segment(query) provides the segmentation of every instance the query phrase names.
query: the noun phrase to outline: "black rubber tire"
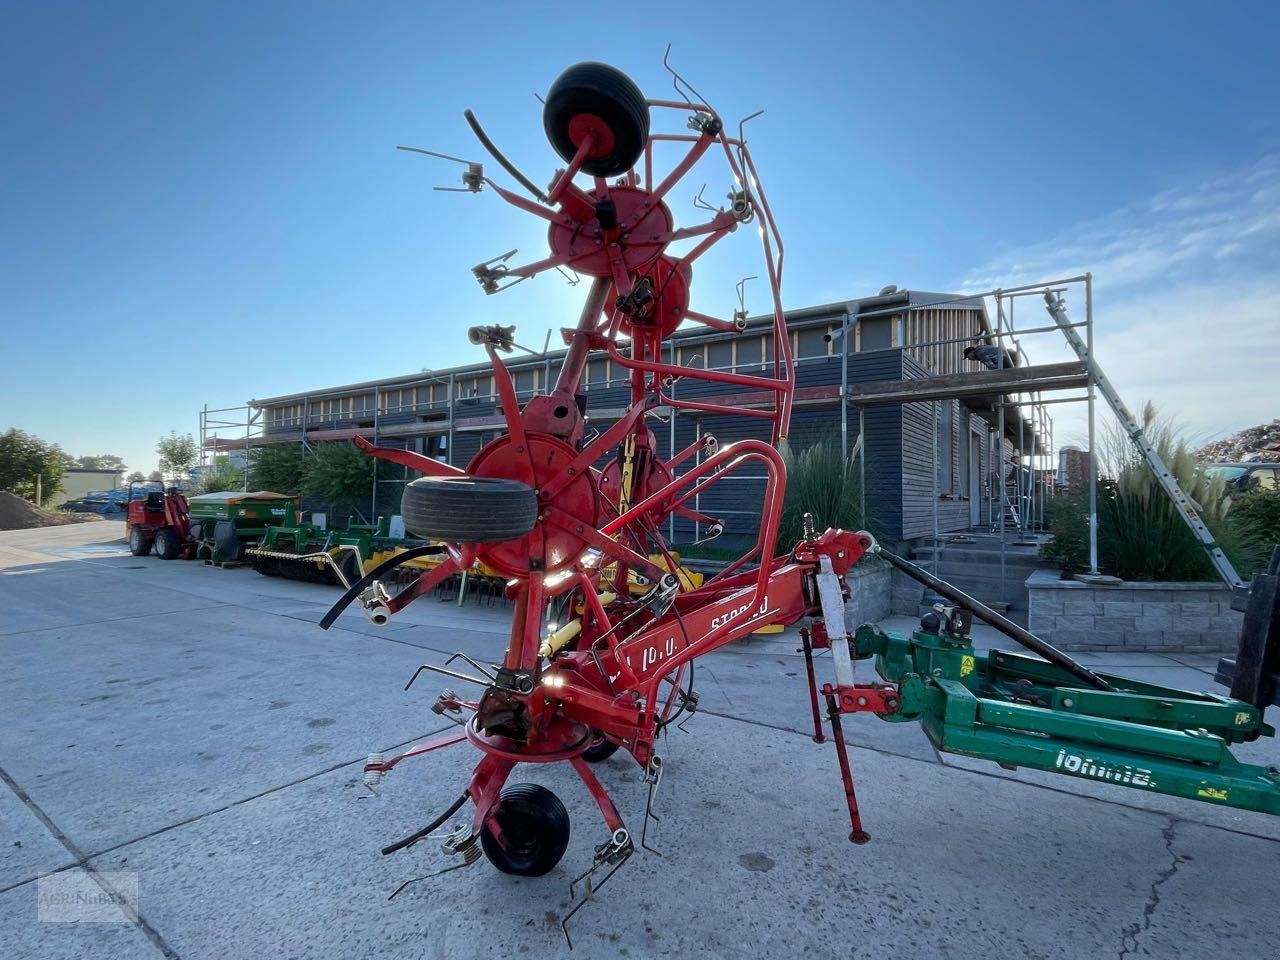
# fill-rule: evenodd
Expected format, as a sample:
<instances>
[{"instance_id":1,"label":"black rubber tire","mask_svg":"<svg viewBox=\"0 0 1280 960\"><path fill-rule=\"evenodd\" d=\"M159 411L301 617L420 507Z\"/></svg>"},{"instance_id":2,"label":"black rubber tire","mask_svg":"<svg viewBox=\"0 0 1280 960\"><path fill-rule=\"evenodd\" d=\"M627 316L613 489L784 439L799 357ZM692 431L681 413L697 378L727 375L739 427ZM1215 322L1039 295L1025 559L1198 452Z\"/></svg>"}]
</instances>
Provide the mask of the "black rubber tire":
<instances>
[{"instance_id":1,"label":"black rubber tire","mask_svg":"<svg viewBox=\"0 0 1280 960\"><path fill-rule=\"evenodd\" d=\"M607 64L589 61L570 66L553 83L545 99L544 128L551 145L567 163L577 154L577 147L570 135L570 121L580 113L595 116L607 126L614 138L613 148L605 155L587 157L580 170L592 176L609 177L620 175L631 169L642 155L649 134L650 116L646 99L637 86L627 75Z\"/></svg>"},{"instance_id":2,"label":"black rubber tire","mask_svg":"<svg viewBox=\"0 0 1280 960\"><path fill-rule=\"evenodd\" d=\"M529 783L511 784L502 790L494 815L506 847L495 838L487 826L481 829L481 845L486 856L500 872L521 876L542 876L555 867L566 851L570 836L570 820L566 808L555 794L543 786Z\"/></svg>"},{"instance_id":3,"label":"black rubber tire","mask_svg":"<svg viewBox=\"0 0 1280 960\"><path fill-rule=\"evenodd\" d=\"M590 763L597 763L605 761L615 753L620 747L620 745L606 739L589 747L582 754L583 759Z\"/></svg>"},{"instance_id":4,"label":"black rubber tire","mask_svg":"<svg viewBox=\"0 0 1280 960\"><path fill-rule=\"evenodd\" d=\"M237 531L234 521L226 520L218 520L215 524L213 538L214 545L221 558L220 562L238 562L242 560L245 546Z\"/></svg>"},{"instance_id":5,"label":"black rubber tire","mask_svg":"<svg viewBox=\"0 0 1280 960\"><path fill-rule=\"evenodd\" d=\"M167 560L177 559L181 552L182 545L175 531L170 527L163 527L157 531L154 540L154 550L156 555L162 559Z\"/></svg>"},{"instance_id":6,"label":"black rubber tire","mask_svg":"<svg viewBox=\"0 0 1280 960\"><path fill-rule=\"evenodd\" d=\"M515 540L530 532L535 526L538 509L536 494L529 486L514 480L487 478L455 478L423 477L409 483L404 490L401 510L407 531L414 537L466 543L482 543Z\"/></svg>"},{"instance_id":7,"label":"black rubber tire","mask_svg":"<svg viewBox=\"0 0 1280 960\"><path fill-rule=\"evenodd\" d=\"M129 533L128 540L129 550L132 555L136 557L148 556L151 552L153 543L151 539L147 538L139 527L132 527Z\"/></svg>"}]
</instances>

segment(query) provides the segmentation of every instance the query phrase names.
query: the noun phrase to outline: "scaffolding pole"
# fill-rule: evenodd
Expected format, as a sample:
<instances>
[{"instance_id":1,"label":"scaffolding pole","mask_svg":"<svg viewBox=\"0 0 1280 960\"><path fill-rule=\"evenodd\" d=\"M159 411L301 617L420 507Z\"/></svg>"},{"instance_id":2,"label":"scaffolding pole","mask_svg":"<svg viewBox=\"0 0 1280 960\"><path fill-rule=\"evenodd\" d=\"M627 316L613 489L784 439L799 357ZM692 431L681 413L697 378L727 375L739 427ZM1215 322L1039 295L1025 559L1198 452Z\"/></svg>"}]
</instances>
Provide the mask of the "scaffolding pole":
<instances>
[{"instance_id":1,"label":"scaffolding pole","mask_svg":"<svg viewBox=\"0 0 1280 960\"><path fill-rule=\"evenodd\" d=\"M1089 521L1089 558L1091 575L1098 576L1097 467L1095 405L1095 379L1091 362L1086 364L1088 376L1087 396L1088 444ZM1086 349L1088 360L1092 361L1094 354L1092 276L1089 272L1085 277L1086 321Z\"/></svg>"}]
</instances>

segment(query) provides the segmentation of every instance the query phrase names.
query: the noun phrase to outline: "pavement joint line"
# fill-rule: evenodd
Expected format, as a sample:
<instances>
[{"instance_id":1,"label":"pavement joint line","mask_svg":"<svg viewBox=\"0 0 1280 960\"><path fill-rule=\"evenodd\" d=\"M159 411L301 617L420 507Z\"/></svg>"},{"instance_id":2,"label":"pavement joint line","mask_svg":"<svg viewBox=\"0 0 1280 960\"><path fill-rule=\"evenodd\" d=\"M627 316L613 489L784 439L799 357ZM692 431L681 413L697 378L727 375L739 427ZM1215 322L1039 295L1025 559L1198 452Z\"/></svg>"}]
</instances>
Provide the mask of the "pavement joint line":
<instances>
[{"instance_id":1,"label":"pavement joint line","mask_svg":"<svg viewBox=\"0 0 1280 960\"><path fill-rule=\"evenodd\" d=\"M1181 666L1192 669L1210 676L1216 676L1216 672L1205 668L1171 657L1173 661Z\"/></svg>"},{"instance_id":2,"label":"pavement joint line","mask_svg":"<svg viewBox=\"0 0 1280 960\"><path fill-rule=\"evenodd\" d=\"M120 842L86 855L76 861L27 879L0 888L0 895L33 882L43 876L61 872L77 866L87 869L87 863L132 845L172 831L240 806L355 764L364 764L365 757L338 763L283 784L279 784L254 794ZM0 767L0 776L21 799L28 804L51 832L75 856L81 856L72 844L34 804ZM453 728L452 724L383 748L382 752L396 750Z\"/></svg>"},{"instance_id":3,"label":"pavement joint line","mask_svg":"<svg viewBox=\"0 0 1280 960\"><path fill-rule=\"evenodd\" d=\"M61 625L53 625L0 633L0 637L6 637L17 636L60 629L74 629L101 624L174 615L229 606L239 606L220 601L206 606L186 608L179 610L157 613L153 612L115 617L106 618L99 620Z\"/></svg>"},{"instance_id":4,"label":"pavement joint line","mask_svg":"<svg viewBox=\"0 0 1280 960\"><path fill-rule=\"evenodd\" d=\"M121 911L130 922L169 960L180 960L180 956L151 924L126 901L88 861L80 849L4 769L0 767L0 778L8 787L76 861L75 866L79 866L112 900L118 903Z\"/></svg>"},{"instance_id":5,"label":"pavement joint line","mask_svg":"<svg viewBox=\"0 0 1280 960\"><path fill-rule=\"evenodd\" d=\"M938 764L947 770L969 774L1023 787L1042 790L1087 801L1097 802L1170 819L1249 838L1280 844L1280 839L1251 831L1208 822L1121 800L1079 793L1049 784L1043 784L947 763L945 754L933 747ZM812 734L796 729L720 713L700 707L697 712L736 722L759 726L812 740ZM918 763L931 764L935 762L912 755L856 742L846 736L848 747ZM933 745L926 735L925 740Z\"/></svg>"},{"instance_id":6,"label":"pavement joint line","mask_svg":"<svg viewBox=\"0 0 1280 960\"><path fill-rule=\"evenodd\" d=\"M211 609L218 606L232 607L257 613L317 625L315 621L285 613L276 612L232 601L218 600L205 607L191 609ZM449 655L449 651L388 636L360 632L335 624L330 629L361 637L398 643L444 655ZM106 563L107 558L71 558L69 562L83 563L101 570L117 579L121 579ZM208 600L212 599L203 594L183 589L166 584L148 583L148 586L166 590L185 596ZM156 614L141 614L133 616L115 618L68 626L82 626L152 616ZM255 599L269 602L282 599L266 595L255 595ZM303 600L292 600L288 602L311 603L318 607L327 606L318 602ZM37 631L21 630L14 633L5 633L0 636L13 636ZM45 627L36 630L48 630L56 627ZM411 624L405 628L421 625ZM172 611L178 613L188 611Z\"/></svg>"},{"instance_id":7,"label":"pavement joint line","mask_svg":"<svg viewBox=\"0 0 1280 960\"><path fill-rule=\"evenodd\" d=\"M335 623L330 629L360 637L396 643L448 656L450 651L385 635L365 633L347 628ZM219 600L206 607L191 609L211 609L217 606L232 607L265 615L289 619L315 626L316 622L295 615L268 610L233 601ZM84 563L107 572L109 576L117 576L111 567L106 565L107 558L73 558L71 562ZM167 590L184 596L195 597L205 600L212 599L202 594L166 584L148 583L149 586ZM330 605L308 600L294 600L286 598L290 602L309 604L326 609ZM283 598L255 594L255 601L277 601ZM0 634L0 636L16 635L35 631L18 631L14 634ZM418 624L408 624L405 629L426 625ZM154 614L142 614L136 616L145 617ZM113 618L126 620L134 617ZM105 620L94 623L110 622ZM37 628L45 630L51 628Z\"/></svg>"}]
</instances>

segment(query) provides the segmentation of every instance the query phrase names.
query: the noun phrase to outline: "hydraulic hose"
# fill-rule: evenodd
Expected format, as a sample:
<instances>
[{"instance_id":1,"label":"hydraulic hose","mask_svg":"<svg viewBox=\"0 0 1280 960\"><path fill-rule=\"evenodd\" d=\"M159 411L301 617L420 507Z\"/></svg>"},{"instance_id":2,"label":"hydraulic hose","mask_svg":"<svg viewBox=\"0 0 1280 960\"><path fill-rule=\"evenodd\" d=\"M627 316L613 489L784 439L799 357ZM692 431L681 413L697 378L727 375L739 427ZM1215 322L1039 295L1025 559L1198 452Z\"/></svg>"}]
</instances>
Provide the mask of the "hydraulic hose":
<instances>
[{"instance_id":1,"label":"hydraulic hose","mask_svg":"<svg viewBox=\"0 0 1280 960\"><path fill-rule=\"evenodd\" d=\"M438 545L426 545L406 550L385 560L351 586L326 614L319 624L322 629L328 629L342 612L369 586L382 575L398 566L423 556L436 555L445 551L445 547Z\"/></svg>"},{"instance_id":2,"label":"hydraulic hose","mask_svg":"<svg viewBox=\"0 0 1280 960\"><path fill-rule=\"evenodd\" d=\"M877 545L872 551L896 568L990 625L1018 643L1092 687L1101 690L1112 690L1109 683L1074 659L997 612L913 563Z\"/></svg>"}]
</instances>

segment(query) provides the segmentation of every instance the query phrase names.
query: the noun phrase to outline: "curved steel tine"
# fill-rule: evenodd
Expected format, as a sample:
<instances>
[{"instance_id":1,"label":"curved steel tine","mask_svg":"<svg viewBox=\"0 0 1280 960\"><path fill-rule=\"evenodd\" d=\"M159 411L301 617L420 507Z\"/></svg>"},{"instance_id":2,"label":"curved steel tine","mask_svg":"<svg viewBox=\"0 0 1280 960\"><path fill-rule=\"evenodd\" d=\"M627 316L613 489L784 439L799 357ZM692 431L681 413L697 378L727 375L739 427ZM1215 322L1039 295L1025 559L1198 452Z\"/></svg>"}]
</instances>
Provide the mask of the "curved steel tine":
<instances>
[{"instance_id":1,"label":"curved steel tine","mask_svg":"<svg viewBox=\"0 0 1280 960\"><path fill-rule=\"evenodd\" d=\"M447 666L456 659L462 659L470 665L484 674L492 680L496 680L496 674L486 667L464 653L460 652L456 652L446 660L445 666Z\"/></svg>"},{"instance_id":2,"label":"curved steel tine","mask_svg":"<svg viewBox=\"0 0 1280 960\"><path fill-rule=\"evenodd\" d=\"M407 152L413 152L438 158L470 166L476 163L439 152L410 146L401 145L397 145L396 149Z\"/></svg>"},{"instance_id":3,"label":"curved steel tine","mask_svg":"<svg viewBox=\"0 0 1280 960\"><path fill-rule=\"evenodd\" d=\"M698 106L709 107L704 97L670 65L669 60L672 45L668 42L663 59L663 65L673 77L673 87L677 93L690 107L697 108ZM692 100L685 90L697 100ZM681 89L682 84L685 89Z\"/></svg>"}]
</instances>

